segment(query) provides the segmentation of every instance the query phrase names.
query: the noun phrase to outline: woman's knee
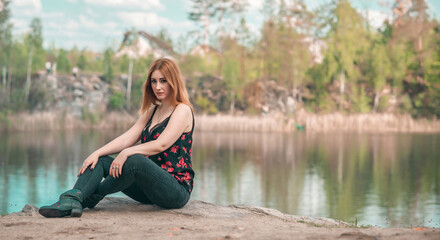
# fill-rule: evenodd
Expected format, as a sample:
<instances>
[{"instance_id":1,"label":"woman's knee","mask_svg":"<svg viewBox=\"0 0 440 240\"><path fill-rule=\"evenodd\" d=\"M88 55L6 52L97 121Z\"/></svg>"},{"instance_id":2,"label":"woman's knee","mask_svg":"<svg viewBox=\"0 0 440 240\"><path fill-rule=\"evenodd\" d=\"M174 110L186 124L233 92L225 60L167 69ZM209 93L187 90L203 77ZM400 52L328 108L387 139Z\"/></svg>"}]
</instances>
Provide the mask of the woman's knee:
<instances>
[{"instance_id":1,"label":"woman's knee","mask_svg":"<svg viewBox=\"0 0 440 240\"><path fill-rule=\"evenodd\" d=\"M110 165L111 163L111 162L115 159L107 155L106 156L102 156L98 158L97 166L98 164L101 165Z\"/></svg>"},{"instance_id":2,"label":"woman's knee","mask_svg":"<svg viewBox=\"0 0 440 240\"><path fill-rule=\"evenodd\" d=\"M129 156L124 164L123 168L128 168L139 167L143 165L148 164L147 157L143 156L145 155L136 154L134 155Z\"/></svg>"}]
</instances>

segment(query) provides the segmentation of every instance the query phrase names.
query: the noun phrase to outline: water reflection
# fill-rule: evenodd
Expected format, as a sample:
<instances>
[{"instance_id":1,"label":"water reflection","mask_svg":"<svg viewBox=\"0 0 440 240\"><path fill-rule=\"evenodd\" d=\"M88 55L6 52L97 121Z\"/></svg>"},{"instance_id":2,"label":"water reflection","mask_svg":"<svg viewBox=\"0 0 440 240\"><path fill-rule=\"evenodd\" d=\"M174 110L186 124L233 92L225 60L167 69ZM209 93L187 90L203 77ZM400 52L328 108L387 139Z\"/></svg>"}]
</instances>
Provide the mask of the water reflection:
<instances>
[{"instance_id":1,"label":"water reflection","mask_svg":"<svg viewBox=\"0 0 440 240\"><path fill-rule=\"evenodd\" d=\"M346 221L381 226L411 226L420 225L440 227L440 152L438 151L440 135L404 134L319 134L300 132L294 134L224 133L196 132L194 141L193 164L196 172L195 187L191 198L224 205L235 204L257 205L274 208L287 213L300 215L329 217ZM112 139L120 132L108 132L89 131L85 132L37 132L2 134L0 141L0 212L9 212L18 211L27 203L39 205L50 203L56 200L59 193L72 186L76 179L76 173L84 158L95 149Z\"/></svg>"}]
</instances>

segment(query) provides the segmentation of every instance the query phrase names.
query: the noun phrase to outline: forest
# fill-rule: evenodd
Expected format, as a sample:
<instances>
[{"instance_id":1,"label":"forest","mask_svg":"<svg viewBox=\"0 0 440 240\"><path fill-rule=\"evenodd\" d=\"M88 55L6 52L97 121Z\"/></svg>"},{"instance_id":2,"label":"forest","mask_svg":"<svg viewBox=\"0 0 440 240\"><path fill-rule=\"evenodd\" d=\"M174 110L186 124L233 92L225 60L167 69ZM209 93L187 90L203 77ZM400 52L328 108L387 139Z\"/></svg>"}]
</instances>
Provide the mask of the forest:
<instances>
[{"instance_id":1,"label":"forest","mask_svg":"<svg viewBox=\"0 0 440 240\"><path fill-rule=\"evenodd\" d=\"M303 0L264 1L261 13L265 18L258 34L253 34L244 15L250 3L246 0L191 0L192 7L187 16L199 30L173 40L166 28L152 34L163 46L167 46L181 67L190 92L191 100L197 111L211 114L219 112L253 114L260 112L261 105L256 105L250 94L258 83L264 88L268 83L285 89L295 107L288 114L294 114L296 109L304 109L310 112L323 113L338 111L345 113L384 113L409 114L414 117L435 118L440 117L440 25L437 18L430 16L426 0L395 0L389 6L394 15L377 29L367 21L368 15L354 8L349 0L334 0L315 9L308 9ZM56 62L58 74L71 74L73 66L77 66L82 74L96 74L112 86L117 84L119 75L126 74L132 62L133 84L129 102L125 101L124 92L113 87L108 109L136 111L141 95L140 89L148 70L149 65L154 59L153 54L133 59L126 56L114 57L122 46L109 47L101 52L91 49L64 49L51 46L43 47L42 21L35 17L29 24L31 31L23 35L14 36L8 0L1 0L3 7L0 14L0 117L19 112L32 110L32 101L49 101L48 96L32 82L37 73L45 70L46 61ZM211 83L225 95L215 98L203 91ZM130 38L122 44L134 43L143 29L130 29ZM203 54L197 53L195 49L201 49Z\"/></svg>"}]
</instances>

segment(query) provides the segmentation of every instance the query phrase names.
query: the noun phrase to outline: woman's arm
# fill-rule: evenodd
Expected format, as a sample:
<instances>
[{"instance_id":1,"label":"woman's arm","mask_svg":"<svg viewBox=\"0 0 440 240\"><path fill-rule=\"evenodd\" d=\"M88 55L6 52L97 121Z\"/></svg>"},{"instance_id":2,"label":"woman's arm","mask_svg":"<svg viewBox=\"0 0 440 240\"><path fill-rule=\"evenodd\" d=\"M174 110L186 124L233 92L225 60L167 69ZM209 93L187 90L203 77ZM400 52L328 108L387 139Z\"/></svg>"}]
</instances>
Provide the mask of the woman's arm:
<instances>
[{"instance_id":1,"label":"woman's arm","mask_svg":"<svg viewBox=\"0 0 440 240\"><path fill-rule=\"evenodd\" d=\"M138 118L137 122L128 130L124 133L110 142L95 151L85 160L83 165L79 171L78 176L84 173L84 172L90 164L93 170L100 156L103 156L119 152L135 144L139 139L143 128L146 124L153 111L153 108L148 110L146 114L144 114Z\"/></svg>"},{"instance_id":2,"label":"woman's arm","mask_svg":"<svg viewBox=\"0 0 440 240\"><path fill-rule=\"evenodd\" d=\"M136 154L148 155L148 156L157 154L164 151L169 148L172 144L176 142L178 138L182 135L182 133L190 131L192 127L192 113L190 107L184 104L179 104L172 115L169 122L167 126L160 136L155 140L151 141L138 145L127 148L122 151L126 156L130 156Z\"/></svg>"},{"instance_id":3,"label":"woman's arm","mask_svg":"<svg viewBox=\"0 0 440 240\"><path fill-rule=\"evenodd\" d=\"M138 145L126 148L120 152L120 154L113 160L112 166L116 167L114 171L110 171L110 175L116 178L120 176L122 172L122 167L129 156L136 154L148 155L149 156L157 154L164 151L169 148L172 144L176 142L183 132L189 132L192 128L192 113L190 107L184 104L179 104L176 108L172 116L165 129L159 137L155 140L151 141Z\"/></svg>"},{"instance_id":4,"label":"woman's arm","mask_svg":"<svg viewBox=\"0 0 440 240\"><path fill-rule=\"evenodd\" d=\"M95 152L99 157L120 152L125 149L135 144L140 138L141 133L146 124L149 117L152 113L152 108L147 113L140 116L134 125L128 130L124 133L95 151Z\"/></svg>"}]
</instances>

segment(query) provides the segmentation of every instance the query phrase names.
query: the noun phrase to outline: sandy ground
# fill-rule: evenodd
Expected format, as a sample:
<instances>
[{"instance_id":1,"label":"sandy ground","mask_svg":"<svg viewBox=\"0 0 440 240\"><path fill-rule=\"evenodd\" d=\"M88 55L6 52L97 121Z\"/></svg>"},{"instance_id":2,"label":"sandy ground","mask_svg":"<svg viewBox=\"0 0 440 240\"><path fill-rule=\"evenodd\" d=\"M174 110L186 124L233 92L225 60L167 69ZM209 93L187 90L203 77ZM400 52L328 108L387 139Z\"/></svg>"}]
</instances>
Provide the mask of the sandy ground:
<instances>
[{"instance_id":1,"label":"sandy ground","mask_svg":"<svg viewBox=\"0 0 440 240\"><path fill-rule=\"evenodd\" d=\"M106 198L93 209L85 209L81 218L63 218L49 219L38 214L32 206L26 205L23 212L10 214L0 218L0 239L217 239L357 239L440 239L440 229L424 228L357 228L333 219L303 217L284 214L276 210L249 206L231 206L227 207L210 204L198 201L190 201L184 208L176 210L165 210L153 205L144 205L125 198Z\"/></svg>"}]
</instances>

